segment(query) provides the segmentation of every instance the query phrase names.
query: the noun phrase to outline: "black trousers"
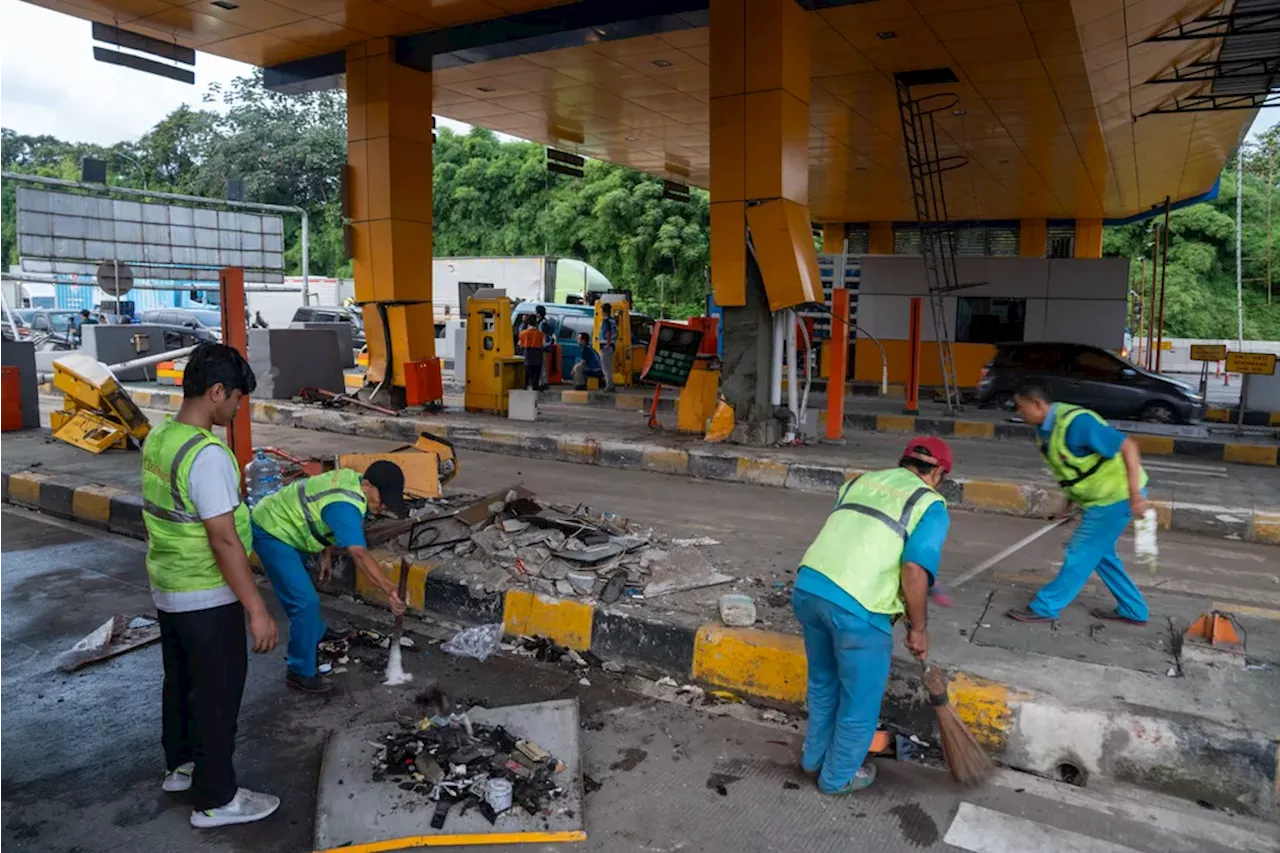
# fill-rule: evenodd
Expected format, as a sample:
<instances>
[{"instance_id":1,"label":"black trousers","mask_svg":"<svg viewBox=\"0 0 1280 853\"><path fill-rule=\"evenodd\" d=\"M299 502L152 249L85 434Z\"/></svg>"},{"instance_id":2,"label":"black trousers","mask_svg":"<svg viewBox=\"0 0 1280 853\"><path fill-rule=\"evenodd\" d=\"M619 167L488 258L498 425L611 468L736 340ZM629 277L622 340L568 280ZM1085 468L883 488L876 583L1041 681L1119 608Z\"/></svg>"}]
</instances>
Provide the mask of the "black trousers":
<instances>
[{"instance_id":1,"label":"black trousers","mask_svg":"<svg viewBox=\"0 0 1280 853\"><path fill-rule=\"evenodd\" d=\"M164 669L162 742L168 771L192 760L195 765L192 789L192 805L198 811L224 806L236 795L237 785L233 759L238 716L247 673L246 621L242 605L237 602L209 609L178 613L158 612Z\"/></svg>"}]
</instances>

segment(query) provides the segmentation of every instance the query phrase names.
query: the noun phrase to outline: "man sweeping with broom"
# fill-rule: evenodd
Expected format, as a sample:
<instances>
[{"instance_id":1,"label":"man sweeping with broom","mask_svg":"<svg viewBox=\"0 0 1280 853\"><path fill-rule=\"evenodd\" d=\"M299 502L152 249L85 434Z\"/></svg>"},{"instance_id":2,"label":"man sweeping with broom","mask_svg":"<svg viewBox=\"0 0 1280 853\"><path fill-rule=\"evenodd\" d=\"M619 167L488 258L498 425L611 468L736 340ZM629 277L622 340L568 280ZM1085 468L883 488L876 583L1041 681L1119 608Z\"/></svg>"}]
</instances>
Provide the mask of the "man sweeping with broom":
<instances>
[{"instance_id":1,"label":"man sweeping with broom","mask_svg":"<svg viewBox=\"0 0 1280 853\"><path fill-rule=\"evenodd\" d=\"M926 630L928 590L935 578L949 527L946 503L937 490L952 467L952 455L947 443L936 437L921 437L910 440L897 468L864 474L841 487L833 511L804 556L792 596L793 609L802 626L807 659L809 724L801 758L804 771L818 774L818 789L825 794L847 794L867 787L875 781L876 767L865 761L874 736L891 663L893 623L905 613L909 624L904 644L914 657L924 661L930 648Z\"/></svg>"}]
</instances>

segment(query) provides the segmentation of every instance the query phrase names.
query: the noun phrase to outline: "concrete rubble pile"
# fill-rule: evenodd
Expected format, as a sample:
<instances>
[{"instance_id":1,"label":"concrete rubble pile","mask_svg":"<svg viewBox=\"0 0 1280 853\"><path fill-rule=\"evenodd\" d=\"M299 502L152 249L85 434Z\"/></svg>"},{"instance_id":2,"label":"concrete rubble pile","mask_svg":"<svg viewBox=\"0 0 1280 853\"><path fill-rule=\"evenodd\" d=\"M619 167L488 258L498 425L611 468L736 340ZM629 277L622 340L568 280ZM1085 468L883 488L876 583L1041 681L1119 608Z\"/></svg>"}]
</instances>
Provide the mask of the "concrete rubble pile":
<instances>
[{"instance_id":1,"label":"concrete rubble pile","mask_svg":"<svg viewBox=\"0 0 1280 853\"><path fill-rule=\"evenodd\" d=\"M718 572L699 546L715 542L673 540L650 529L636 529L627 520L580 505L573 507L540 503L529 490L518 486L482 497L429 502L412 511L410 519L370 527L370 544L377 544L379 526L394 537L394 549L419 562L437 562L460 571L470 586L488 594L519 587L550 596L585 600L643 602L675 592L733 582L734 577Z\"/></svg>"}]
</instances>

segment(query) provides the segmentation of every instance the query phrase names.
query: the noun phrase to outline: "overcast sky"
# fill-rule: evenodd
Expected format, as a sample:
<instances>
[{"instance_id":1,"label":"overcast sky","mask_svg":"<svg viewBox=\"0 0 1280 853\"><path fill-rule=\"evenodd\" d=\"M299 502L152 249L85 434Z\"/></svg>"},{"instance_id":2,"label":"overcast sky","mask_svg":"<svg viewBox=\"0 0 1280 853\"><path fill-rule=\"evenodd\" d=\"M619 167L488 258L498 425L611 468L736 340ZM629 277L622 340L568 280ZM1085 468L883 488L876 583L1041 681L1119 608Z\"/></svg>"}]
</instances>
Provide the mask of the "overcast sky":
<instances>
[{"instance_id":1,"label":"overcast sky","mask_svg":"<svg viewBox=\"0 0 1280 853\"><path fill-rule=\"evenodd\" d=\"M92 60L90 22L47 10L19 0L0 0L0 124L23 134L50 134L65 140L109 144L126 139L136 139L174 109L183 104L199 105L210 83L228 81L249 71L251 66L207 54L197 54L196 84L192 86ZM1251 133L1280 119L1280 107L1261 112ZM440 124L461 129L467 126L444 120Z\"/></svg>"}]
</instances>

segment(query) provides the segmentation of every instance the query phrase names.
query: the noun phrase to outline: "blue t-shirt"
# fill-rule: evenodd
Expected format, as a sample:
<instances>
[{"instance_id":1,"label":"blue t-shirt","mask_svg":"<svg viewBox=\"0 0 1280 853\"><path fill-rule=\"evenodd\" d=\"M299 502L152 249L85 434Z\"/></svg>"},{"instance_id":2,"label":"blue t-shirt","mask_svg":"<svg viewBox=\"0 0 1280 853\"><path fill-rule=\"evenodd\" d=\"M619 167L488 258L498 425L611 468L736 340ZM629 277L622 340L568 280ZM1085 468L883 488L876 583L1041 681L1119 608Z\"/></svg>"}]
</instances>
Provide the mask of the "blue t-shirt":
<instances>
[{"instance_id":1,"label":"blue t-shirt","mask_svg":"<svg viewBox=\"0 0 1280 853\"><path fill-rule=\"evenodd\" d=\"M601 346L608 347L612 347L616 343L617 331L616 320L612 317L606 317L601 321L600 336L600 340Z\"/></svg>"},{"instance_id":2,"label":"blue t-shirt","mask_svg":"<svg viewBox=\"0 0 1280 853\"><path fill-rule=\"evenodd\" d=\"M367 547L363 529L363 515L355 504L342 500L326 505L321 512L321 518L333 533L336 545L341 548L358 547Z\"/></svg>"},{"instance_id":3,"label":"blue t-shirt","mask_svg":"<svg viewBox=\"0 0 1280 853\"><path fill-rule=\"evenodd\" d=\"M1066 430L1065 441L1068 450L1075 456L1087 456L1095 453L1109 459L1117 455L1126 437L1125 433L1102 422L1099 418L1086 415L1075 417ZM1051 435L1058 413L1058 406L1051 407L1048 416L1042 424L1037 427L1038 438L1042 441L1047 441Z\"/></svg>"},{"instance_id":4,"label":"blue t-shirt","mask_svg":"<svg viewBox=\"0 0 1280 853\"><path fill-rule=\"evenodd\" d=\"M927 571L930 587L935 582L943 548L949 529L949 514L945 505L939 501L928 508L908 538L903 553L902 562L915 562ZM797 575L796 588L831 602L887 633L892 633L893 622L887 614L874 613L868 610L852 596L824 574L803 565Z\"/></svg>"},{"instance_id":5,"label":"blue t-shirt","mask_svg":"<svg viewBox=\"0 0 1280 853\"><path fill-rule=\"evenodd\" d=\"M589 346L584 348L580 348L579 361L584 362L584 369L589 372L599 372L601 368L599 355L594 349Z\"/></svg>"}]
</instances>

